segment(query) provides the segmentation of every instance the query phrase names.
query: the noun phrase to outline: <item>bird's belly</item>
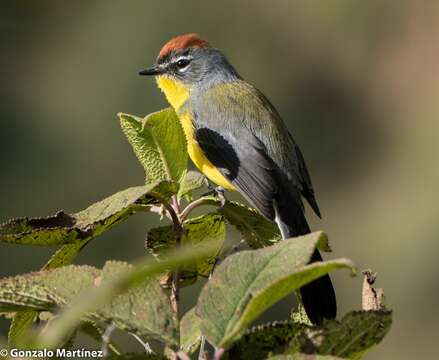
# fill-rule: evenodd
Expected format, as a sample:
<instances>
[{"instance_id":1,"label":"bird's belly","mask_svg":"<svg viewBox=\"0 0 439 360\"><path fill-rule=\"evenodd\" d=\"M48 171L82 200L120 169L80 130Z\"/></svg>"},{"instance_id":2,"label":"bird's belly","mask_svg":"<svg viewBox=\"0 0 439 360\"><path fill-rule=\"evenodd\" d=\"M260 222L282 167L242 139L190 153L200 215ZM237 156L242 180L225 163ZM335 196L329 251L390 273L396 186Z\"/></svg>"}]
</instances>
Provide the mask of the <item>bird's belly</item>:
<instances>
[{"instance_id":1,"label":"bird's belly","mask_svg":"<svg viewBox=\"0 0 439 360\"><path fill-rule=\"evenodd\" d=\"M194 137L194 130L191 117L188 113L179 115L181 123L187 139L188 147L188 153L191 159L197 168L211 181L217 185L229 190L235 190L235 188L221 173L212 163L208 160L203 151Z\"/></svg>"}]
</instances>

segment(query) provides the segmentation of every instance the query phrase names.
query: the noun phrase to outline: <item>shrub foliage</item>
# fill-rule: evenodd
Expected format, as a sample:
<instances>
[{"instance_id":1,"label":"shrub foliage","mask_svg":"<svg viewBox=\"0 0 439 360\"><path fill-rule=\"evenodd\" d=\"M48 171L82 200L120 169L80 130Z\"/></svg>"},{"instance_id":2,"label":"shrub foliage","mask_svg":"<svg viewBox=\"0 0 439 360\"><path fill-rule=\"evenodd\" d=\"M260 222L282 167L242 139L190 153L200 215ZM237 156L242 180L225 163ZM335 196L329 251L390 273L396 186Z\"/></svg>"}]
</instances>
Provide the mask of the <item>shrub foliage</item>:
<instances>
[{"instance_id":1,"label":"shrub foliage","mask_svg":"<svg viewBox=\"0 0 439 360\"><path fill-rule=\"evenodd\" d=\"M318 326L311 325L300 307L283 321L254 326L254 322L269 308L304 285L331 271L343 268L355 273L351 260L339 259L308 264L315 247L329 252L328 237L322 231L280 242L278 228L247 205L222 199L217 193L207 193L207 181L200 173L187 170L188 157L185 138L176 115L172 109L165 109L143 118L119 113L121 127L145 172L145 184L125 189L76 213L59 212L49 217L12 219L0 226L0 241L31 246L60 246L50 260L38 271L0 280L0 314L12 318L8 340L9 346L26 349L71 347L77 334L82 332L96 340L109 358L133 359L194 358L200 354L209 359L207 343L214 347L214 359L357 359L383 339L391 324L391 313L381 305L377 309L352 311L344 315L340 321L328 321ZM161 216L163 226L147 230L145 256L132 264L109 260L102 269L84 265L72 265L77 255L88 242L138 213ZM145 353L133 354L118 348L108 337L114 327L134 335L145 347ZM180 289L201 279L207 279L195 306L183 315L180 309ZM192 211L202 205L205 212L195 217ZM148 343L152 340L163 345L152 349Z\"/></svg>"}]
</instances>

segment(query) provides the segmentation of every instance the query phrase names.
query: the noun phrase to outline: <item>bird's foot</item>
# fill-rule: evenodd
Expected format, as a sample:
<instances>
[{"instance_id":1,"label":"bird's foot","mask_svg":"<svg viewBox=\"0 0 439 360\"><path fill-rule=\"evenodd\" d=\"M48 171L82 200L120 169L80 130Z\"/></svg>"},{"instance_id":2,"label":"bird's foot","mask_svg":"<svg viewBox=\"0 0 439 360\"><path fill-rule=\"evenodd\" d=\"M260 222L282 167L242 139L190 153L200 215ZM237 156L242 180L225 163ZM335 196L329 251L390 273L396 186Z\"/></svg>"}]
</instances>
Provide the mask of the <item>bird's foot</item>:
<instances>
[{"instance_id":1,"label":"bird's foot","mask_svg":"<svg viewBox=\"0 0 439 360\"><path fill-rule=\"evenodd\" d=\"M209 191L206 193L202 195L202 197L209 196L216 196L220 202L221 207L224 207L226 202L225 191L226 191L223 187L219 186L216 187L212 186L210 183L206 186L208 186Z\"/></svg>"}]
</instances>

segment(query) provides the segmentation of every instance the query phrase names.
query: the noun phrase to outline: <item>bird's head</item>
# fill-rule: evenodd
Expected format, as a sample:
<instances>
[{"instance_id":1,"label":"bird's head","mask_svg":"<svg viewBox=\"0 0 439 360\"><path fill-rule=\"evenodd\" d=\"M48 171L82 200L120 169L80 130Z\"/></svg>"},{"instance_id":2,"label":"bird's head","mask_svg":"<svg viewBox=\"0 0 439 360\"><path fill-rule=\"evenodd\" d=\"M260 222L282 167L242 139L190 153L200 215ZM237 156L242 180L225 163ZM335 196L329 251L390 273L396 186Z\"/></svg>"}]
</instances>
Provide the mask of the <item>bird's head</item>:
<instances>
[{"instance_id":1,"label":"bird's head","mask_svg":"<svg viewBox=\"0 0 439 360\"><path fill-rule=\"evenodd\" d=\"M195 88L200 90L204 90L210 86L239 78L238 74L219 50L211 47L208 42L195 33L178 36L172 39L163 46L153 66L138 73L141 75L152 75L156 77L159 86L165 94L173 107L178 108L186 99L191 91Z\"/></svg>"}]
</instances>

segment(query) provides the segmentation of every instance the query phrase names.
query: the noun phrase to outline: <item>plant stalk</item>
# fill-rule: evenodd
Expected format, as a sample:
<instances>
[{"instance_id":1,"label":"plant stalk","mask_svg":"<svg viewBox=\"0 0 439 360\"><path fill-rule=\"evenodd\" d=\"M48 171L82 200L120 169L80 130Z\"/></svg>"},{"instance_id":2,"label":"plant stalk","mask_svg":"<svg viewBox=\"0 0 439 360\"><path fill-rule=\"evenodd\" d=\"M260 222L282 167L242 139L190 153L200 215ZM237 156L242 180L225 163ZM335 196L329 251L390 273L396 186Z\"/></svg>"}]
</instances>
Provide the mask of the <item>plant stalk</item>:
<instances>
[{"instance_id":1,"label":"plant stalk","mask_svg":"<svg viewBox=\"0 0 439 360\"><path fill-rule=\"evenodd\" d=\"M224 354L225 353L225 349L224 348L220 348L216 350L215 353L213 360L220 360Z\"/></svg>"},{"instance_id":2,"label":"plant stalk","mask_svg":"<svg viewBox=\"0 0 439 360\"><path fill-rule=\"evenodd\" d=\"M198 360L204 360L205 343L206 341L204 335L201 335L200 347L199 352Z\"/></svg>"},{"instance_id":3,"label":"plant stalk","mask_svg":"<svg viewBox=\"0 0 439 360\"><path fill-rule=\"evenodd\" d=\"M175 235L176 247L177 251L181 246L181 241L183 234L183 228L182 224L183 222L180 215L180 206L176 194L171 197L172 204L169 204L163 197L158 194L152 195L164 206L173 224L174 231ZM171 307L173 311L176 315L179 320L179 280L180 276L178 268L174 270L172 277L172 281L170 299Z\"/></svg>"},{"instance_id":4,"label":"plant stalk","mask_svg":"<svg viewBox=\"0 0 439 360\"><path fill-rule=\"evenodd\" d=\"M168 205L169 207L168 211L170 214L173 223L175 235L176 247L177 252L181 245L181 239L183 235L183 230L182 221L180 215L180 206L176 195L172 195L172 205ZM173 271L172 278L171 293L170 298L171 306L178 319L180 319L179 312L180 293L179 284L180 272L178 268Z\"/></svg>"},{"instance_id":5,"label":"plant stalk","mask_svg":"<svg viewBox=\"0 0 439 360\"><path fill-rule=\"evenodd\" d=\"M211 198L205 198L202 197L198 199L191 202L191 203L186 206L186 208L181 211L180 216L181 220L184 221L193 210L198 207L202 205L214 205L218 203L219 205L219 201L214 200Z\"/></svg>"}]
</instances>

